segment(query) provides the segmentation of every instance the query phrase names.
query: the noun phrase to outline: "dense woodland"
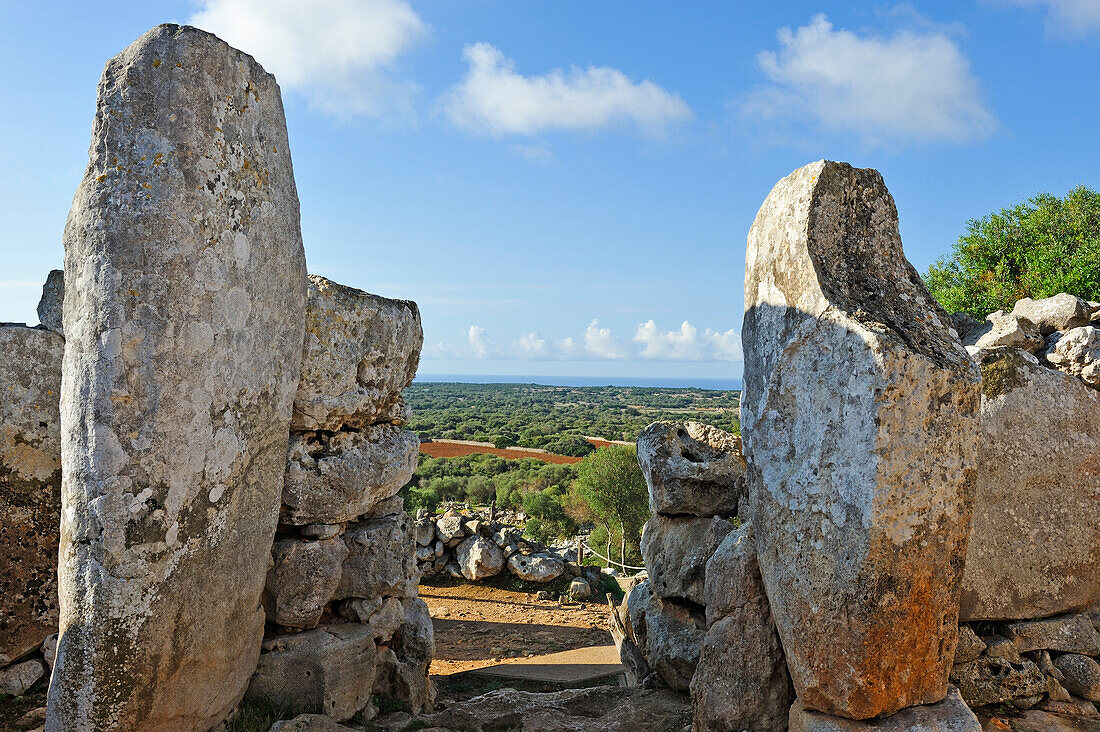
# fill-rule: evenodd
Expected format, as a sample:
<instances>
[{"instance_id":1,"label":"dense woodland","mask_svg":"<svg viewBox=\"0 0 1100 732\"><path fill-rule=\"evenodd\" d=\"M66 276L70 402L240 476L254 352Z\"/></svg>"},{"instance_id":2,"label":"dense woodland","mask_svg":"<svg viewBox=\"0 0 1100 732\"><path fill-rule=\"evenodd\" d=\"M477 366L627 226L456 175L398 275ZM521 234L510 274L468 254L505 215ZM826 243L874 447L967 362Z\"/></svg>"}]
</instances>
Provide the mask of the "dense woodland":
<instances>
[{"instance_id":1,"label":"dense woodland","mask_svg":"<svg viewBox=\"0 0 1100 732\"><path fill-rule=\"evenodd\" d=\"M699 421L739 434L739 391L629 387L566 387L523 384L415 383L404 392L413 415L408 427L424 440L432 438L458 439L490 442L499 447L517 446L543 449L558 454L583 457L594 449L583 436L633 441L648 424L662 419Z\"/></svg>"}]
</instances>

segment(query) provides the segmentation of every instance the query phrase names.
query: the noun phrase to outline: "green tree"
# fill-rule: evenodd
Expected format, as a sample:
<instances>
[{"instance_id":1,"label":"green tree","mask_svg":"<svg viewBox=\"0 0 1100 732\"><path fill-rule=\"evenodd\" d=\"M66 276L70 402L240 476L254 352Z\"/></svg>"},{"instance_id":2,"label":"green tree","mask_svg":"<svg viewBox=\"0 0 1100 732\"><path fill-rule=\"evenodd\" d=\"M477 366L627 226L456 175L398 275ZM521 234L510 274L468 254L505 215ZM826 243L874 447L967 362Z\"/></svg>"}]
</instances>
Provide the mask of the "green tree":
<instances>
[{"instance_id":1,"label":"green tree","mask_svg":"<svg viewBox=\"0 0 1100 732\"><path fill-rule=\"evenodd\" d=\"M590 454L577 464L578 475L575 487L589 507L596 521L606 531L608 557L610 553L612 537L617 535L620 543L620 562L626 563L628 541L636 545L640 539L641 528L649 518L648 491L638 464L636 449L630 446L613 445Z\"/></svg>"},{"instance_id":2,"label":"green tree","mask_svg":"<svg viewBox=\"0 0 1100 732\"><path fill-rule=\"evenodd\" d=\"M931 265L924 279L934 297L950 312L963 311L980 318L998 309L1011 310L1016 301L1024 297L1041 298L1065 292L1090 300L1100 299L1100 193L1081 185L1062 198L1049 194L1040 194L1026 202L968 222L966 233L955 243L952 254L944 256Z\"/></svg>"}]
</instances>

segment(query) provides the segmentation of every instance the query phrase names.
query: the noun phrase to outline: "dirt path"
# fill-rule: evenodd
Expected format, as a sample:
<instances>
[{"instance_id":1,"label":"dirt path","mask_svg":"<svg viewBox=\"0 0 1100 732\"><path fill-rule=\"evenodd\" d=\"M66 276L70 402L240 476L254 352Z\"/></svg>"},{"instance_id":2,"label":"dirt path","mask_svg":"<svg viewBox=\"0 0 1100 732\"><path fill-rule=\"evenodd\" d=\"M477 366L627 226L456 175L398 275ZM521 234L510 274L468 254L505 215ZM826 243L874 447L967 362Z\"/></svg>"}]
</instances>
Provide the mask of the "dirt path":
<instances>
[{"instance_id":1,"label":"dirt path","mask_svg":"<svg viewBox=\"0 0 1100 732\"><path fill-rule=\"evenodd\" d=\"M597 603L561 604L557 601L540 601L531 593L498 588L484 585L460 584L453 586L420 585L420 596L428 605L435 631L436 655L430 670L431 675L447 675L493 665L507 659L607 644L613 641L607 627L607 606Z\"/></svg>"}]
</instances>

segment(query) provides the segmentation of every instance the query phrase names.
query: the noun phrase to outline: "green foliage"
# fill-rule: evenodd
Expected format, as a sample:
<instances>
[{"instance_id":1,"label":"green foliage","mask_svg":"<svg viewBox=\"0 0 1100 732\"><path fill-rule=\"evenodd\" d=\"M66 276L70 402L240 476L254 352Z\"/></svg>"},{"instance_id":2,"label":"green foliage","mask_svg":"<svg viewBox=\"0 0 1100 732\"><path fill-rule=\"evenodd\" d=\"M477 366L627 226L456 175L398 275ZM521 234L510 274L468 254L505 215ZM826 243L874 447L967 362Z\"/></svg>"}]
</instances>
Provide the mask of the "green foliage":
<instances>
[{"instance_id":1,"label":"green foliage","mask_svg":"<svg viewBox=\"0 0 1100 732\"><path fill-rule=\"evenodd\" d=\"M1026 202L968 222L967 232L955 243L952 255L942 257L930 267L924 279L934 297L950 312L964 311L980 319L998 309L1011 310L1016 301L1024 297L1041 298L1065 292L1093 301L1100 299L1100 193L1080 185L1061 198L1048 194L1040 194Z\"/></svg>"},{"instance_id":2,"label":"green foliage","mask_svg":"<svg viewBox=\"0 0 1100 732\"><path fill-rule=\"evenodd\" d=\"M578 474L575 486L597 521L597 530L602 530L600 537L605 540L605 547L617 542L621 562L629 564L638 546L642 527L649 517L648 491L637 461L637 453L634 447L614 445L594 452L577 464ZM599 541L595 531L591 540Z\"/></svg>"},{"instance_id":3,"label":"green foliage","mask_svg":"<svg viewBox=\"0 0 1100 732\"><path fill-rule=\"evenodd\" d=\"M240 705L231 719L226 722L225 726L226 732L267 732L276 721L290 719L297 716L297 711L286 705L264 700L245 700Z\"/></svg>"},{"instance_id":4,"label":"green foliage","mask_svg":"<svg viewBox=\"0 0 1100 732\"><path fill-rule=\"evenodd\" d=\"M525 493L522 500L523 510L529 517L524 530L526 536L544 544L551 543L556 539L574 536L577 532L577 523L564 511L563 502L566 492L559 484L541 491Z\"/></svg>"}]
</instances>

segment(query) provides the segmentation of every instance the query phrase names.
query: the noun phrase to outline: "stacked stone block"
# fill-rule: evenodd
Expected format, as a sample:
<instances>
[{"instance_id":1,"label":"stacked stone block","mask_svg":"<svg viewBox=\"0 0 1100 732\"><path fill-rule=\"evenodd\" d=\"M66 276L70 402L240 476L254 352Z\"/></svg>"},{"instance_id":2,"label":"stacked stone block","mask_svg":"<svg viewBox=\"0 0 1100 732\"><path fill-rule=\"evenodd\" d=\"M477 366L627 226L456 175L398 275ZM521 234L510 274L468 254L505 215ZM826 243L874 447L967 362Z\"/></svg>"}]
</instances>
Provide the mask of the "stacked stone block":
<instances>
[{"instance_id":1,"label":"stacked stone block","mask_svg":"<svg viewBox=\"0 0 1100 732\"><path fill-rule=\"evenodd\" d=\"M302 377L296 394L278 527L263 598L269 626L248 695L343 722L359 712L372 716L371 695L379 693L405 700L415 712L432 706L433 694L426 675L434 645L428 608L417 596L416 540L413 521L405 512L398 491L412 477L420 446L416 435L402 428L408 413L400 394L415 376L423 335L416 303L379 297L311 275L309 281Z\"/></svg>"}]
</instances>

